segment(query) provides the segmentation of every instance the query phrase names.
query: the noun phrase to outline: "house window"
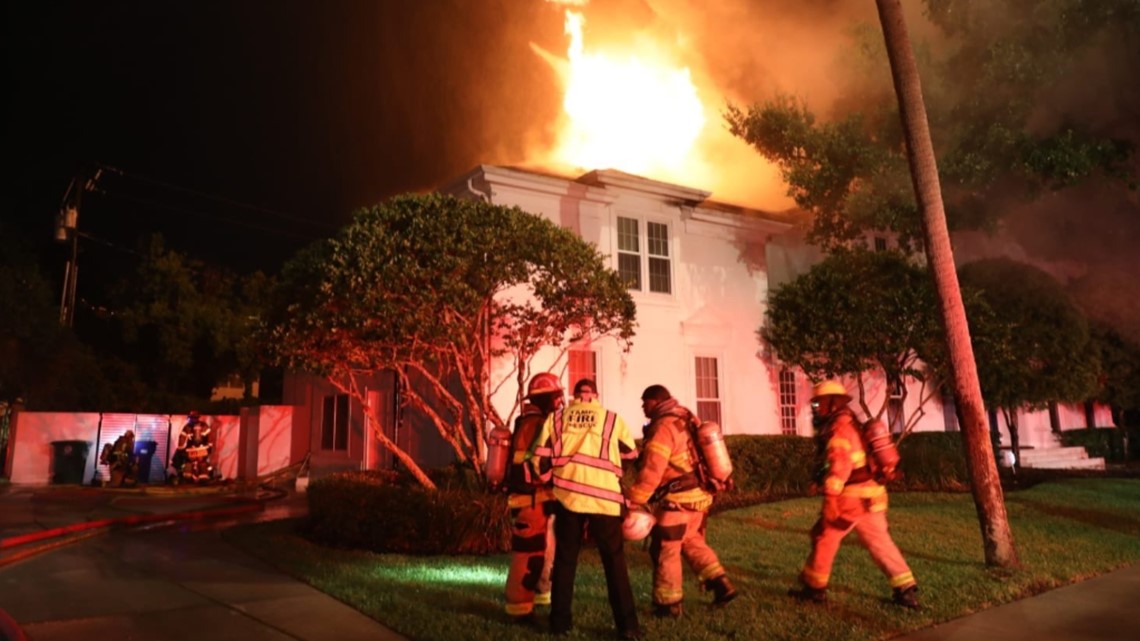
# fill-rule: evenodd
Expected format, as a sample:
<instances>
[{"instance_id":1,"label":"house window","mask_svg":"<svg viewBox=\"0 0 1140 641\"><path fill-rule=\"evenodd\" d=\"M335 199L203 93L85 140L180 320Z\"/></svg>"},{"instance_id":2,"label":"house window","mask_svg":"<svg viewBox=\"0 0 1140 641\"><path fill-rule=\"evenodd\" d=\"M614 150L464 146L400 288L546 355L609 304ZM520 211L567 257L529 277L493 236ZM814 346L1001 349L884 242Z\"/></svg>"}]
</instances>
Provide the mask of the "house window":
<instances>
[{"instance_id":1,"label":"house window","mask_svg":"<svg viewBox=\"0 0 1140 641\"><path fill-rule=\"evenodd\" d=\"M875 250L881 252L886 251L887 247L887 242L885 238L881 237L874 237L874 246Z\"/></svg>"},{"instance_id":2,"label":"house window","mask_svg":"<svg viewBox=\"0 0 1140 641\"><path fill-rule=\"evenodd\" d=\"M580 380L587 378L593 380L597 386L597 353L591 350L579 349L571 349L568 353L568 382L567 389L572 389L575 384Z\"/></svg>"},{"instance_id":3,"label":"house window","mask_svg":"<svg viewBox=\"0 0 1140 641\"><path fill-rule=\"evenodd\" d=\"M888 403L888 422L891 432L895 434L903 432L906 424L906 419L904 409L904 403L905 391L904 384L901 379L896 379L890 383L890 393Z\"/></svg>"},{"instance_id":4,"label":"house window","mask_svg":"<svg viewBox=\"0 0 1140 641\"><path fill-rule=\"evenodd\" d=\"M785 368L780 370L778 378L781 433L787 435L797 435L796 415L797 411L796 392L796 378L794 370Z\"/></svg>"},{"instance_id":5,"label":"house window","mask_svg":"<svg viewBox=\"0 0 1140 641\"><path fill-rule=\"evenodd\" d=\"M719 390L718 359L713 357L696 357L695 362L697 409L697 415L704 421L714 421L723 426L721 411L721 400Z\"/></svg>"},{"instance_id":6,"label":"house window","mask_svg":"<svg viewBox=\"0 0 1140 641\"><path fill-rule=\"evenodd\" d=\"M618 244L618 273L630 289L668 294L672 294L671 277L671 265L668 224L644 221L631 218L617 217ZM648 274L648 284L643 277L643 274Z\"/></svg>"},{"instance_id":7,"label":"house window","mask_svg":"<svg viewBox=\"0 0 1140 641\"><path fill-rule=\"evenodd\" d=\"M960 431L955 400L952 395L946 395L943 399L943 410L944 430L948 432L955 432Z\"/></svg>"},{"instance_id":8,"label":"house window","mask_svg":"<svg viewBox=\"0 0 1140 641\"><path fill-rule=\"evenodd\" d=\"M342 451L348 451L348 440L349 398L347 394L326 395L323 400L321 430L321 446L323 450Z\"/></svg>"}]
</instances>

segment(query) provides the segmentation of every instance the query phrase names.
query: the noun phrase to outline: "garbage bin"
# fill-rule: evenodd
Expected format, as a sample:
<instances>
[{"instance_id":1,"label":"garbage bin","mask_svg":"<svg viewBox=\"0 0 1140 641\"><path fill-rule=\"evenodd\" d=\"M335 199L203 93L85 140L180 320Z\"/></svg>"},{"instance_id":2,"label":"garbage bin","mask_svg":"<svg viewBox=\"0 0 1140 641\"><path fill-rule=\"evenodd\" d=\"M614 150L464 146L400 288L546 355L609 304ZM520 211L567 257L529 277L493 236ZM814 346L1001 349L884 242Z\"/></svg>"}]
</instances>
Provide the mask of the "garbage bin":
<instances>
[{"instance_id":1,"label":"garbage bin","mask_svg":"<svg viewBox=\"0 0 1140 641\"><path fill-rule=\"evenodd\" d=\"M157 442L152 440L146 441L136 441L134 451L138 467L137 478L137 483L149 483L150 479L152 460L157 448Z\"/></svg>"},{"instance_id":2,"label":"garbage bin","mask_svg":"<svg viewBox=\"0 0 1140 641\"><path fill-rule=\"evenodd\" d=\"M52 441L53 454L51 484L82 484L89 446L89 442L76 440Z\"/></svg>"}]
</instances>

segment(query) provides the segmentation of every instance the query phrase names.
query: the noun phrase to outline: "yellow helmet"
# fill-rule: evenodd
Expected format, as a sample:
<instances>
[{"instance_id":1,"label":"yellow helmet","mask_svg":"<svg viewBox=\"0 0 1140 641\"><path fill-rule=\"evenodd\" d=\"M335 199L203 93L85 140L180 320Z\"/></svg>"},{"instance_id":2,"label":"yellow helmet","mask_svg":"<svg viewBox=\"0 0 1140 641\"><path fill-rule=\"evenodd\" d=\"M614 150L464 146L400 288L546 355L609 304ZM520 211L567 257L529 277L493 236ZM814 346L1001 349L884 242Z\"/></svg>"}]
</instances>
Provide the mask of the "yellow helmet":
<instances>
[{"instance_id":1,"label":"yellow helmet","mask_svg":"<svg viewBox=\"0 0 1140 641\"><path fill-rule=\"evenodd\" d=\"M849 402L852 398L847 392L843 384L835 380L826 380L814 385L812 392L812 400L826 396L842 396Z\"/></svg>"}]
</instances>

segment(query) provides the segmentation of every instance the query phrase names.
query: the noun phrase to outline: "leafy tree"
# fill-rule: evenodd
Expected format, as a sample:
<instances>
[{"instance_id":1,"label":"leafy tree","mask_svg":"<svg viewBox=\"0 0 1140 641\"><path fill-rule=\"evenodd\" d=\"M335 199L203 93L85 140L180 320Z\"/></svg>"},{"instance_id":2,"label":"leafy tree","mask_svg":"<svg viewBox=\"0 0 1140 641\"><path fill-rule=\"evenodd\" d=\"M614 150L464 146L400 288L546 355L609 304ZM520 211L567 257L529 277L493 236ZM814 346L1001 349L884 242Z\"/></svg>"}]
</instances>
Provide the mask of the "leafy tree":
<instances>
[{"instance_id":1,"label":"leafy tree","mask_svg":"<svg viewBox=\"0 0 1140 641\"><path fill-rule=\"evenodd\" d=\"M884 379L891 388L902 388L905 400L911 382L918 382L919 401L914 411L906 420L905 430L909 430L923 415L923 405L941 387L936 379L931 379L932 372L919 361L918 347L932 340L939 333L933 291L927 271L902 253L894 251L875 252L857 248L836 250L806 273L772 292L760 335L784 363L798 367L811 378L819 379L845 375L856 377L859 387L859 401L867 415L881 416L886 407L886 401L876 410L867 406L863 375L869 371Z\"/></svg>"},{"instance_id":2,"label":"leafy tree","mask_svg":"<svg viewBox=\"0 0 1140 641\"><path fill-rule=\"evenodd\" d=\"M70 329L60 326L58 304L55 294L36 263L35 254L13 233L0 246L0 401L12 402L22 398L26 407L33 410L88 410L101 408L112 399L112 391L100 363L89 348L81 343Z\"/></svg>"},{"instance_id":3,"label":"leafy tree","mask_svg":"<svg viewBox=\"0 0 1140 641\"><path fill-rule=\"evenodd\" d=\"M982 392L987 404L1002 411L1009 427L1015 460L1019 465L1017 415L1019 410L1041 410L1054 401L1075 403L1087 400L1096 394L1099 363L1091 343L1087 321L1056 280L1038 268L1007 259L989 259L964 265L959 271L963 286L977 290L991 319L980 325L988 343L986 348L975 352Z\"/></svg>"},{"instance_id":4,"label":"leafy tree","mask_svg":"<svg viewBox=\"0 0 1140 641\"><path fill-rule=\"evenodd\" d=\"M1074 68L1093 48L1131 45L1130 57L1136 60L1135 39L1140 30L1140 9L1134 0L1062 0L989 3L960 0L927 0L928 14L950 43L939 56L930 47L920 50L931 135L937 153L941 190L950 229L992 227L1014 202L1032 200L1045 190L1063 189L1094 176L1130 177L1131 142L1109 136L1089 117L1067 111L1043 118L1041 104L1055 104L1047 96L1060 84L1076 84ZM731 105L725 114L730 130L778 165L796 203L813 216L809 238L825 247L851 242L867 229L895 231L904 244L917 244L922 238L921 218L911 185L897 102L892 91L884 44L877 31L863 26L853 31L848 79L844 94L828 116L791 97L782 95L746 109Z\"/></svg>"},{"instance_id":5,"label":"leafy tree","mask_svg":"<svg viewBox=\"0 0 1140 641\"><path fill-rule=\"evenodd\" d=\"M335 237L305 248L284 267L278 298L268 324L270 342L283 365L324 375L330 383L365 406L373 427L381 423L365 399L360 377L384 369L394 370L403 383L408 404L427 415L461 461L482 472L483 442L463 427L472 425L479 436L491 426L505 426L521 400L504 417L491 401L494 393L511 380L522 390L534 355L545 346L563 346L582 337L614 336L627 346L634 332L635 307L623 283L593 247L568 230L519 209L437 195L398 197L357 213L352 223ZM407 466L425 487L435 486L409 456L377 429L377 440Z\"/></svg>"},{"instance_id":6,"label":"leafy tree","mask_svg":"<svg viewBox=\"0 0 1140 641\"><path fill-rule=\"evenodd\" d=\"M254 340L271 282L260 272L241 279L231 273L165 247L160 235L152 238L134 276L122 282L118 288L116 310L112 318L121 340L118 349L111 349L137 369L139 374L154 389L142 405L169 410L170 403L184 405L208 399L218 382L235 373L241 374L248 392L260 366Z\"/></svg>"},{"instance_id":7,"label":"leafy tree","mask_svg":"<svg viewBox=\"0 0 1140 641\"><path fill-rule=\"evenodd\" d=\"M1100 366L1097 391L1094 399L1111 407L1114 424L1123 428L1125 413L1140 410L1140 346L1129 341L1113 329L1101 324L1093 324L1090 328L1091 343L1099 359Z\"/></svg>"}]
</instances>

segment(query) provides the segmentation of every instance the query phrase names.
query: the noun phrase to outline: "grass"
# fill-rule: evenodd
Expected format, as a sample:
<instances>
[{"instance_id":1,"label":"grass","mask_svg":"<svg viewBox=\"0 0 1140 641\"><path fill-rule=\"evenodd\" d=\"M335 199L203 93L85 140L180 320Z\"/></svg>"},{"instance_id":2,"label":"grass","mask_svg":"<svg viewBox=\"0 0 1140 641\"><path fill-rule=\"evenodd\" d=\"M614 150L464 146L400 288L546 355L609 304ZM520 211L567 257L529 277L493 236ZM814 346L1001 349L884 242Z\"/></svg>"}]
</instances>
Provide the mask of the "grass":
<instances>
[{"instance_id":1,"label":"grass","mask_svg":"<svg viewBox=\"0 0 1140 641\"><path fill-rule=\"evenodd\" d=\"M831 601L826 607L798 603L787 596L808 551L808 530L819 512L819 499L796 499L727 511L711 518L708 536L742 595L724 609L710 609L694 578L687 574L685 616L679 620L660 621L650 617L651 565L642 544L630 544L627 556L647 638L666 640L757 639L883 639L1024 597L1140 561L1140 479L1072 479L1006 494L1006 503L1022 567L1013 571L984 568L977 515L970 494L912 493L891 496L891 531L920 583L924 608L916 613L890 605L887 582L851 534L840 551L832 574ZM232 542L414 640L533 640L536 630L511 624L502 610L502 593L508 560L506 555L483 557L410 557L317 547L296 534L296 522L283 521L234 528L226 534ZM613 630L600 563L592 551L582 554L575 596L575 630L570 638L612 638Z\"/></svg>"}]
</instances>

